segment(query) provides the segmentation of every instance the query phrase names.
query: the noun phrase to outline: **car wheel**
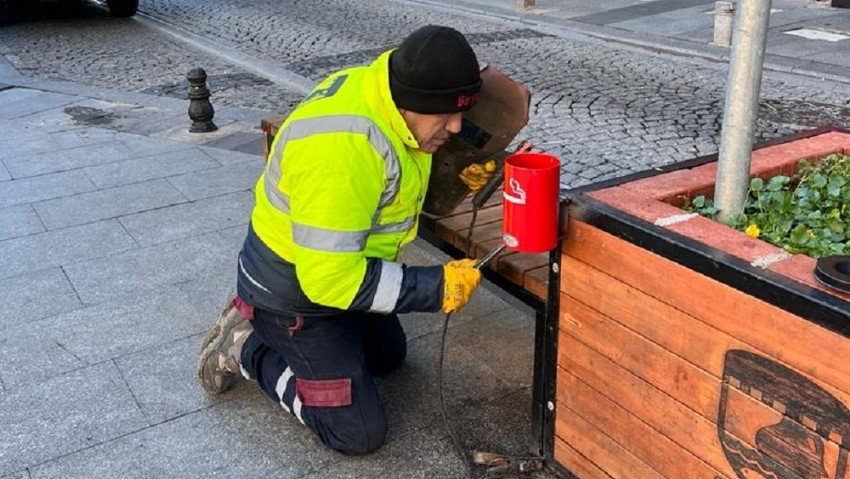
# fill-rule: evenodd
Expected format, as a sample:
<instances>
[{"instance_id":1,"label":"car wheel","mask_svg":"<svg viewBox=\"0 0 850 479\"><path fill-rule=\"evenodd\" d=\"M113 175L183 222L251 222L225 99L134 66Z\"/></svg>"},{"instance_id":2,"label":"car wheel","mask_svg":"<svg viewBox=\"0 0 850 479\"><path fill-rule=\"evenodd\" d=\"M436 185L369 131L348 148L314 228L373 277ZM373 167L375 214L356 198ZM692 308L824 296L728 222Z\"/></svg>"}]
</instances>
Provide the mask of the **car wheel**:
<instances>
[{"instance_id":1,"label":"car wheel","mask_svg":"<svg viewBox=\"0 0 850 479\"><path fill-rule=\"evenodd\" d=\"M112 16L121 17L129 17L136 14L138 6L138 0L107 0L107 5Z\"/></svg>"}]
</instances>

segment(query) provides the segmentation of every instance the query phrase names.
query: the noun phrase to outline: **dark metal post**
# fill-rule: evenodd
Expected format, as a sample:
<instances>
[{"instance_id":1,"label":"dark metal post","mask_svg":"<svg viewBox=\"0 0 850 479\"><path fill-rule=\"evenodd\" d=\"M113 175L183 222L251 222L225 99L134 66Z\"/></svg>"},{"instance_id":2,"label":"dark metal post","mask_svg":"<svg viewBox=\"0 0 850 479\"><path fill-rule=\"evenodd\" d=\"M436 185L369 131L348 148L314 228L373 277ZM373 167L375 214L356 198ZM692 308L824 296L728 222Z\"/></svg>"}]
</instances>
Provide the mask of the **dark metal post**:
<instances>
[{"instance_id":1,"label":"dark metal post","mask_svg":"<svg viewBox=\"0 0 850 479\"><path fill-rule=\"evenodd\" d=\"M211 94L206 85L206 72L201 68L194 68L188 72L187 77L189 84L188 96L190 101L188 115L192 122L189 132L196 133L203 133L217 130L219 128L213 123L214 109L209 99Z\"/></svg>"}]
</instances>

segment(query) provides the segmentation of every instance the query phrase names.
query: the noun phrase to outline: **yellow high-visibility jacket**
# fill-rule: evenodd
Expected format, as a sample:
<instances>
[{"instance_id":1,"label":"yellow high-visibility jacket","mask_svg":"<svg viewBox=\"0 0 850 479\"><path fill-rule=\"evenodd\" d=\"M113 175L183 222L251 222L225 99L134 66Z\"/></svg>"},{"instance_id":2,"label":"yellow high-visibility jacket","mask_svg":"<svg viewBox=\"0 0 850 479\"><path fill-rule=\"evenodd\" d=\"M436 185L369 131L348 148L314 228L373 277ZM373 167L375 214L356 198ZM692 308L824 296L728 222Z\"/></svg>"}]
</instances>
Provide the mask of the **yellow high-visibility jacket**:
<instances>
[{"instance_id":1,"label":"yellow high-visibility jacket","mask_svg":"<svg viewBox=\"0 0 850 479\"><path fill-rule=\"evenodd\" d=\"M390 94L388 63L390 52L386 52L370 65L343 70L326 78L305 98L281 126L272 145L266 167L255 187L256 202L249 231L239 259L238 293L247 303L285 313L326 315L336 310L359 310L377 312L438 311L442 300L442 267L411 268L396 262L401 247L414 239L431 169L431 155L418 150L417 142L396 107Z\"/></svg>"}]
</instances>

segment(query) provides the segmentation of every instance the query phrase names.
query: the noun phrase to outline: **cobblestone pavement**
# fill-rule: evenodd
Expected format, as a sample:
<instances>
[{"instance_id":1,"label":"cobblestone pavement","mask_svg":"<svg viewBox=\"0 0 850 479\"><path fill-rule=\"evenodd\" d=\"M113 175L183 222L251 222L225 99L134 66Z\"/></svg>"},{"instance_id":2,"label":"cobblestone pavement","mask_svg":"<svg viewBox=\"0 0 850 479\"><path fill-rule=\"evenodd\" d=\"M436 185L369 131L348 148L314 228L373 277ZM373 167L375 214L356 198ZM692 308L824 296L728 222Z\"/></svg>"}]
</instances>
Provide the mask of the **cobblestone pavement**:
<instances>
[{"instance_id":1,"label":"cobblestone pavement","mask_svg":"<svg viewBox=\"0 0 850 479\"><path fill-rule=\"evenodd\" d=\"M578 41L504 22L498 22L385 0L299 0L280 3L257 0L162 0L144 2L139 9L147 15L314 80L338 68L364 63L399 41L408 32L425 23L449 24L465 32L482 60L491 63L530 87L533 93L532 117L522 136L565 159L563 184L572 186L717 152L727 66L693 59L674 57L598 40ZM0 50L23 74L53 77L126 90L185 97L184 73L193 66L203 66L207 71L215 105L255 107L284 114L298 101L298 94L212 56L199 53L135 20L109 18L95 8L85 8L75 19L45 18L11 23L0 30ZM765 72L757 139L772 139L814 125L845 122L850 115L850 86Z\"/></svg>"}]
</instances>

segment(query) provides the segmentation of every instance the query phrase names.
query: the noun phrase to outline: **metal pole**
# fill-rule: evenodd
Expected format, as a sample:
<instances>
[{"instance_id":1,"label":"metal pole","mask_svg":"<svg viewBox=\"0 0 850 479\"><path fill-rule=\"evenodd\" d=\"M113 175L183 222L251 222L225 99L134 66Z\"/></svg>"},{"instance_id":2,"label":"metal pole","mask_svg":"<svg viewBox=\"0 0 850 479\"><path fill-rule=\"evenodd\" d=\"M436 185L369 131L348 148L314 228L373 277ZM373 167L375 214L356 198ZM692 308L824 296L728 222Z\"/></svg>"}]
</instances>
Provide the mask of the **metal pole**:
<instances>
[{"instance_id":1,"label":"metal pole","mask_svg":"<svg viewBox=\"0 0 850 479\"><path fill-rule=\"evenodd\" d=\"M736 12L726 96L722 126L715 194L715 206L719 208L718 217L723 220L742 211L748 187L750 164L755 124L758 114L758 103L769 18L771 0L739 0Z\"/></svg>"}]
</instances>

